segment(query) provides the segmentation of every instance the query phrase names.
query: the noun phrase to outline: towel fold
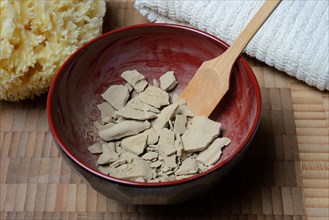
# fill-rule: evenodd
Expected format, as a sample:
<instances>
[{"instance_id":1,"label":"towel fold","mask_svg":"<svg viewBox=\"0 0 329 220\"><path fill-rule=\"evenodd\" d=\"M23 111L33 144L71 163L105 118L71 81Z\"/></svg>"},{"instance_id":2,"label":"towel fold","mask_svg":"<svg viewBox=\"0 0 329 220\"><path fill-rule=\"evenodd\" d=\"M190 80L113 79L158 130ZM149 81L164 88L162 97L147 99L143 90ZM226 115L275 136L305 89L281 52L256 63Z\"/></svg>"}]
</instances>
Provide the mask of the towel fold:
<instances>
[{"instance_id":1,"label":"towel fold","mask_svg":"<svg viewBox=\"0 0 329 220\"><path fill-rule=\"evenodd\" d=\"M245 53L273 67L322 90L329 90L329 59L328 55L329 47L329 8L329 1L325 0L319 0L317 1L282 1L281 3L250 42L245 49ZM136 0L135 6L150 22L182 24L195 27L218 37L230 45L234 41L263 3L263 1L234 1L200 0L190 1L184 0Z\"/></svg>"}]
</instances>

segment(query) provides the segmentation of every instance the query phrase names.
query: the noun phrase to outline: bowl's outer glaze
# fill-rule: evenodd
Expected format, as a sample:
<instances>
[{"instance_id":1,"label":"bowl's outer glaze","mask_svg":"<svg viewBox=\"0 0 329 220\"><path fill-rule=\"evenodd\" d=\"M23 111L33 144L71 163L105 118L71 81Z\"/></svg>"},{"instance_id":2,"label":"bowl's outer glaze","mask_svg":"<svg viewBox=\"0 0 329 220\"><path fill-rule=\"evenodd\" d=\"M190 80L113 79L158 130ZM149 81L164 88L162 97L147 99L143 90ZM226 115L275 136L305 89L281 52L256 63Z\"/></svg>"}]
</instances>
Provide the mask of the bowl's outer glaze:
<instances>
[{"instance_id":1,"label":"bowl's outer glaze","mask_svg":"<svg viewBox=\"0 0 329 220\"><path fill-rule=\"evenodd\" d=\"M93 122L101 117L95 105L103 102L100 95L112 84L125 84L124 80L119 77L124 70L136 69L146 76L147 80L152 84L152 79L158 79L165 71L173 70L179 83L174 92L179 94L203 61L211 59L221 54L228 46L218 39L206 33L190 28L176 25L162 24L145 24L121 28L105 34L80 48L65 62L56 75L49 91L47 103L47 111L50 128L58 147L63 154L95 189L112 198L128 203L149 204L182 202L193 196L210 189L209 185L213 185L241 156L241 151L246 148L256 129L259 121L261 101L258 83L251 69L243 58L238 59L232 70L230 89L213 113L210 118L222 123L221 134L232 139L230 146L226 147L220 160L215 166L206 172L181 180L162 183L139 183L110 177L98 172L95 163L96 157L88 152L87 147L98 139L97 135L91 135L93 129Z\"/></svg>"}]
</instances>

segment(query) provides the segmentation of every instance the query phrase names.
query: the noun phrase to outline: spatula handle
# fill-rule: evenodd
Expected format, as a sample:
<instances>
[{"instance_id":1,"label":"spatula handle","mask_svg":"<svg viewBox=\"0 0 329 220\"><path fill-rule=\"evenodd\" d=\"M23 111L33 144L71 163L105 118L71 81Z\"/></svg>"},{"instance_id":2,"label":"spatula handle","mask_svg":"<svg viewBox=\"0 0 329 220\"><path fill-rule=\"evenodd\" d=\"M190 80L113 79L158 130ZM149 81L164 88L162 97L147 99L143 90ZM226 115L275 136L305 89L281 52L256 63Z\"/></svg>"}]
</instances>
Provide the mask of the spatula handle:
<instances>
[{"instance_id":1,"label":"spatula handle","mask_svg":"<svg viewBox=\"0 0 329 220\"><path fill-rule=\"evenodd\" d=\"M225 62L232 65L243 50L260 28L267 19L275 9L281 1L282 0L266 0L258 11L248 24L233 43L227 50L226 53L226 58Z\"/></svg>"}]
</instances>

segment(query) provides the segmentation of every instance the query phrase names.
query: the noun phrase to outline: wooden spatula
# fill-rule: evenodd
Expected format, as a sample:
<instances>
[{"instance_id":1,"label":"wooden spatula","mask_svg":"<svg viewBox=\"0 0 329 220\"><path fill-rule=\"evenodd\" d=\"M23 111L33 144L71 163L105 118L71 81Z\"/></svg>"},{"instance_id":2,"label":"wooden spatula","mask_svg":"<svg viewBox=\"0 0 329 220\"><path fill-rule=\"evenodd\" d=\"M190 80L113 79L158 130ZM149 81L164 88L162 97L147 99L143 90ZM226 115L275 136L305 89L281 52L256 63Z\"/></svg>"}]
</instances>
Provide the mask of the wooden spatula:
<instances>
[{"instance_id":1,"label":"wooden spatula","mask_svg":"<svg viewBox=\"0 0 329 220\"><path fill-rule=\"evenodd\" d=\"M201 66L180 96L185 99L189 108L190 108L195 115L200 115L209 116L214 109L228 90L229 88L229 82L231 70L234 63L240 54L252 38L260 28L277 6L281 0L266 0L259 10L231 46L222 54L214 59L203 62Z\"/></svg>"}]
</instances>

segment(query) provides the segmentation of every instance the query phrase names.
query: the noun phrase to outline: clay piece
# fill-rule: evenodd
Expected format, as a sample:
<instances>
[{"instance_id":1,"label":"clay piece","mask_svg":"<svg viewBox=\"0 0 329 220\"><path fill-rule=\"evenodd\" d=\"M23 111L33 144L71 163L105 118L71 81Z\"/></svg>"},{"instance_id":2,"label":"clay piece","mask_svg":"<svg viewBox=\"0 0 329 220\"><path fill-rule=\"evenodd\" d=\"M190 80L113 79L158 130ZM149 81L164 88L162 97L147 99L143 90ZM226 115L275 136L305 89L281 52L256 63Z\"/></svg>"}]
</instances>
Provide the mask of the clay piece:
<instances>
[{"instance_id":1,"label":"clay piece","mask_svg":"<svg viewBox=\"0 0 329 220\"><path fill-rule=\"evenodd\" d=\"M97 164L101 165L108 164L112 162L114 162L119 158L117 153L110 147L103 147L103 152L99 157L97 161Z\"/></svg>"},{"instance_id":2,"label":"clay piece","mask_svg":"<svg viewBox=\"0 0 329 220\"><path fill-rule=\"evenodd\" d=\"M142 157L142 159L152 161L156 160L158 157L158 153L156 152L149 152L145 153Z\"/></svg>"},{"instance_id":3,"label":"clay piece","mask_svg":"<svg viewBox=\"0 0 329 220\"><path fill-rule=\"evenodd\" d=\"M169 155L164 154L160 151L161 156L165 163L169 169L172 169L177 167L176 160L176 155L174 154L167 156Z\"/></svg>"},{"instance_id":4,"label":"clay piece","mask_svg":"<svg viewBox=\"0 0 329 220\"><path fill-rule=\"evenodd\" d=\"M150 145L156 144L158 142L159 136L152 127L150 128L145 130L143 133L147 134L148 138L147 139L147 144Z\"/></svg>"},{"instance_id":5,"label":"clay piece","mask_svg":"<svg viewBox=\"0 0 329 220\"><path fill-rule=\"evenodd\" d=\"M136 96L134 97L130 100L128 102L126 107L130 107L137 110L151 112L156 113L160 113L160 110L148 104L142 102L139 98L139 96Z\"/></svg>"},{"instance_id":6,"label":"clay piece","mask_svg":"<svg viewBox=\"0 0 329 220\"><path fill-rule=\"evenodd\" d=\"M181 156L184 149L183 150L183 146L181 136L177 133L175 133L175 146L177 155L179 160L181 159Z\"/></svg>"},{"instance_id":7,"label":"clay piece","mask_svg":"<svg viewBox=\"0 0 329 220\"><path fill-rule=\"evenodd\" d=\"M102 123L107 124L113 122L113 118L108 116L103 118L102 118L101 122L102 120Z\"/></svg>"},{"instance_id":8,"label":"clay piece","mask_svg":"<svg viewBox=\"0 0 329 220\"><path fill-rule=\"evenodd\" d=\"M158 87L160 86L159 82L155 79L153 79L153 86Z\"/></svg>"},{"instance_id":9,"label":"clay piece","mask_svg":"<svg viewBox=\"0 0 329 220\"><path fill-rule=\"evenodd\" d=\"M109 128L115 125L115 123L108 123L106 124L96 123L95 126L97 129L99 131Z\"/></svg>"},{"instance_id":10,"label":"clay piece","mask_svg":"<svg viewBox=\"0 0 329 220\"><path fill-rule=\"evenodd\" d=\"M174 94L172 98L173 102L173 104L177 104L179 105L177 110L176 113L176 114L183 115L190 117L193 117L194 115L190 109L189 109L185 100L180 98L179 97L177 94Z\"/></svg>"},{"instance_id":11,"label":"clay piece","mask_svg":"<svg viewBox=\"0 0 329 220\"><path fill-rule=\"evenodd\" d=\"M138 177L134 180L137 182L145 182L145 181L142 177Z\"/></svg>"},{"instance_id":12,"label":"clay piece","mask_svg":"<svg viewBox=\"0 0 329 220\"><path fill-rule=\"evenodd\" d=\"M112 165L110 166L115 168L120 166L124 164L127 164L129 162L125 159L120 159L118 160L117 160L111 164Z\"/></svg>"},{"instance_id":13,"label":"clay piece","mask_svg":"<svg viewBox=\"0 0 329 220\"><path fill-rule=\"evenodd\" d=\"M114 113L115 114L122 117L127 119L142 120L142 121L144 120L153 119L157 117L158 116L154 113L149 112L145 111L137 110L128 106L127 106L125 107L124 107Z\"/></svg>"},{"instance_id":14,"label":"clay piece","mask_svg":"<svg viewBox=\"0 0 329 220\"><path fill-rule=\"evenodd\" d=\"M186 115L178 115L178 113L175 117L174 128L174 132L175 132L181 135L185 133L184 132L188 129L186 127L187 119Z\"/></svg>"},{"instance_id":15,"label":"clay piece","mask_svg":"<svg viewBox=\"0 0 329 220\"><path fill-rule=\"evenodd\" d=\"M109 170L110 166L108 165L98 165L97 167L100 172L105 174L108 175L109 174Z\"/></svg>"},{"instance_id":16,"label":"clay piece","mask_svg":"<svg viewBox=\"0 0 329 220\"><path fill-rule=\"evenodd\" d=\"M169 99L169 94L166 92L157 87L152 86L148 86L144 92L140 93L139 98L141 101L154 107L159 108L163 106L168 105L170 104Z\"/></svg>"},{"instance_id":17,"label":"clay piece","mask_svg":"<svg viewBox=\"0 0 329 220\"><path fill-rule=\"evenodd\" d=\"M160 167L163 163L163 161L161 161L157 160L159 161L155 161L150 164L150 165L152 168L156 168Z\"/></svg>"},{"instance_id":18,"label":"clay piece","mask_svg":"<svg viewBox=\"0 0 329 220\"><path fill-rule=\"evenodd\" d=\"M165 74L160 77L160 87L162 90L169 91L171 90L177 85L177 81L174 74L174 71L169 71L165 73Z\"/></svg>"},{"instance_id":19,"label":"clay piece","mask_svg":"<svg viewBox=\"0 0 329 220\"><path fill-rule=\"evenodd\" d=\"M145 181L149 180L151 176L151 171L150 167L147 162L141 159L133 159L131 163L120 165L122 166L117 167L109 168L109 175L110 175L117 178L121 178L129 180L136 180L137 178L141 178Z\"/></svg>"},{"instance_id":20,"label":"clay piece","mask_svg":"<svg viewBox=\"0 0 329 220\"><path fill-rule=\"evenodd\" d=\"M115 111L115 110L108 102L104 102L99 104L98 103L97 107L100 111L101 113L101 117L104 118L109 117L111 118L113 114Z\"/></svg>"},{"instance_id":21,"label":"clay piece","mask_svg":"<svg viewBox=\"0 0 329 220\"><path fill-rule=\"evenodd\" d=\"M221 124L217 122L211 120L204 116L195 116L192 121L192 125L191 126L182 136L182 140L185 152L197 152L203 150L219 135L220 129Z\"/></svg>"},{"instance_id":22,"label":"clay piece","mask_svg":"<svg viewBox=\"0 0 329 220\"><path fill-rule=\"evenodd\" d=\"M120 159L124 159L127 160L128 163L130 163L135 159L139 159L141 158L137 155L133 153L127 151L123 151L120 155Z\"/></svg>"},{"instance_id":23,"label":"clay piece","mask_svg":"<svg viewBox=\"0 0 329 220\"><path fill-rule=\"evenodd\" d=\"M219 160L222 153L222 148L226 146L230 143L230 139L225 137L221 138L217 138L210 144L208 148L201 152L200 153L197 157L196 159L206 165L214 165Z\"/></svg>"},{"instance_id":24,"label":"clay piece","mask_svg":"<svg viewBox=\"0 0 329 220\"><path fill-rule=\"evenodd\" d=\"M122 139L121 144L121 145L123 149L136 154L136 155L140 155L144 150L146 146L147 136L148 138L147 134L143 133L142 133Z\"/></svg>"},{"instance_id":25,"label":"clay piece","mask_svg":"<svg viewBox=\"0 0 329 220\"><path fill-rule=\"evenodd\" d=\"M113 85L101 96L107 101L97 106L101 113L101 119L94 123L100 141L88 147L89 151L98 156L96 164L100 172L118 178L139 182L163 182L187 178L207 170L220 160L223 147L230 143L230 139L225 137L218 138L221 124L213 121L203 116L195 116L188 108L187 103L176 94L170 95L164 90L170 91L177 83L173 72L167 72L160 79L160 86L154 78L152 86L148 86L144 76L134 70L124 71L122 77L128 82L124 85Z\"/></svg>"},{"instance_id":26,"label":"clay piece","mask_svg":"<svg viewBox=\"0 0 329 220\"><path fill-rule=\"evenodd\" d=\"M130 94L133 90L134 88L130 85L132 84L127 83L124 85L128 90Z\"/></svg>"},{"instance_id":27,"label":"clay piece","mask_svg":"<svg viewBox=\"0 0 329 220\"><path fill-rule=\"evenodd\" d=\"M165 127L168 122L172 117L174 113L178 106L178 104L171 104L173 105L166 106L160 113L156 119L151 122L152 126L155 130L156 132L160 130Z\"/></svg>"},{"instance_id":28,"label":"clay piece","mask_svg":"<svg viewBox=\"0 0 329 220\"><path fill-rule=\"evenodd\" d=\"M110 141L119 139L125 137L137 134L145 130L150 127L151 124L147 121L126 120L109 128L105 129L102 130L98 132L99 136L105 141Z\"/></svg>"},{"instance_id":29,"label":"clay piece","mask_svg":"<svg viewBox=\"0 0 329 220\"><path fill-rule=\"evenodd\" d=\"M143 91L145 91L144 90L148 84L146 80L145 79L144 75L143 75L136 70L130 70L123 72L121 75L121 77L127 81L135 90L135 91L139 93Z\"/></svg>"},{"instance_id":30,"label":"clay piece","mask_svg":"<svg viewBox=\"0 0 329 220\"><path fill-rule=\"evenodd\" d=\"M198 165L196 160L191 158L188 158L182 162L182 164L175 173L177 175L184 175L193 174L197 173L198 169Z\"/></svg>"},{"instance_id":31,"label":"clay piece","mask_svg":"<svg viewBox=\"0 0 329 220\"><path fill-rule=\"evenodd\" d=\"M100 143L96 143L94 144L93 144L88 147L89 152L91 152L93 154L98 154L103 153L103 151L102 147Z\"/></svg>"},{"instance_id":32,"label":"clay piece","mask_svg":"<svg viewBox=\"0 0 329 220\"><path fill-rule=\"evenodd\" d=\"M125 106L127 101L129 97L129 93L128 89L124 86L120 85L112 85L101 95L107 102L117 110L118 110Z\"/></svg>"},{"instance_id":33,"label":"clay piece","mask_svg":"<svg viewBox=\"0 0 329 220\"><path fill-rule=\"evenodd\" d=\"M159 141L157 145L159 151L164 153L167 156L171 155L177 152L176 151L176 150L174 142L175 140L175 133L170 130L166 128L163 128L163 129L159 131Z\"/></svg>"}]
</instances>

